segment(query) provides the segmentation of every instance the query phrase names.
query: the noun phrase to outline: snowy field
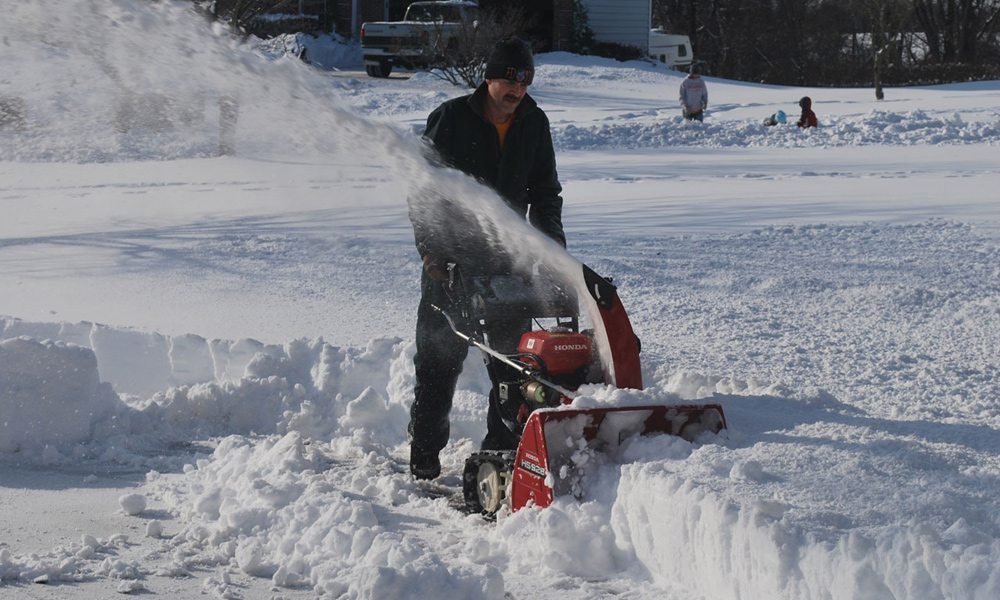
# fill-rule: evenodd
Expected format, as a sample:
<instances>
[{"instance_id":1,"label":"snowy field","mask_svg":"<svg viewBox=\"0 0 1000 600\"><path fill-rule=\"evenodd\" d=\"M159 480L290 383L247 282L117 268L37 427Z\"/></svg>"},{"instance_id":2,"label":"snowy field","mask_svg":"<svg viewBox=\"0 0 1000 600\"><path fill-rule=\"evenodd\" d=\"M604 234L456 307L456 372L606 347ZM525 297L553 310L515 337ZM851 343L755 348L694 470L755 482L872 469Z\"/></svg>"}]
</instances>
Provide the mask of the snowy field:
<instances>
[{"instance_id":1,"label":"snowy field","mask_svg":"<svg viewBox=\"0 0 1000 600\"><path fill-rule=\"evenodd\" d=\"M480 358L470 353L457 393L443 476L431 485L412 482L405 463L419 269L404 199L417 186L437 190L488 214L525 253L556 251L507 219L490 192L461 176L428 167L418 136L428 111L462 91L424 73L394 80L355 79L242 45L173 3L41 1L10 8L1 23L0 100L10 115L0 129L0 598L104 598L119 593L175 598L743 599L996 599L1000 593L1000 81L888 90L880 103L871 89L802 89L708 79L710 107L704 124L683 122L675 99L682 75L645 62L624 63L560 53L540 55L531 94L550 116L565 200L564 217L571 256L614 280L643 345L644 391L586 387L581 405L709 400L723 404L730 430L692 442L662 436L634 440L598 470L583 499L559 498L551 508L502 514L494 524L454 509L463 463L485 432L487 377ZM811 95L821 126L814 131L760 123L778 108L793 116L800 96ZM359 68L356 49L327 47L327 67Z\"/></svg>"}]
</instances>

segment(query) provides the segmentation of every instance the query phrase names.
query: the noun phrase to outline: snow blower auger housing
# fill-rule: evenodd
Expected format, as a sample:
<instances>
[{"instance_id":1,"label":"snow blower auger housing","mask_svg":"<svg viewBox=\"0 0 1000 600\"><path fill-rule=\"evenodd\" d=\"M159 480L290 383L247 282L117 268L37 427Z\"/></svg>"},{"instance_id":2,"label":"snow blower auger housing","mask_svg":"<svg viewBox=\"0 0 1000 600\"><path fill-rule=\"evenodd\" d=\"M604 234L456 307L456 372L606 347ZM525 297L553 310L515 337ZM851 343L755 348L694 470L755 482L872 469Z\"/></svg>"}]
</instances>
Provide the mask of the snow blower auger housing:
<instances>
[{"instance_id":1,"label":"snow blower auger housing","mask_svg":"<svg viewBox=\"0 0 1000 600\"><path fill-rule=\"evenodd\" d=\"M547 507L557 495L579 494L582 475L575 468L574 458L582 451L613 452L628 436L664 433L692 440L702 431L718 432L726 427L724 413L718 404L659 405L577 409L568 407L581 384L603 383L622 388L642 389L639 343L612 283L583 265L587 296L581 301L592 302L598 308L612 365L601 364L593 330L580 331L580 299L553 282L510 276L464 277L454 265L448 287L453 302L447 309L439 307L455 334L483 352L494 387L491 399L517 442L515 451L478 451L467 459L463 475L463 493L467 510L491 518L506 504L512 512L529 505ZM524 330L503 348L492 346L488 332L490 323L522 323ZM555 322L548 329L532 330L531 320ZM470 329L463 333L455 318Z\"/></svg>"}]
</instances>

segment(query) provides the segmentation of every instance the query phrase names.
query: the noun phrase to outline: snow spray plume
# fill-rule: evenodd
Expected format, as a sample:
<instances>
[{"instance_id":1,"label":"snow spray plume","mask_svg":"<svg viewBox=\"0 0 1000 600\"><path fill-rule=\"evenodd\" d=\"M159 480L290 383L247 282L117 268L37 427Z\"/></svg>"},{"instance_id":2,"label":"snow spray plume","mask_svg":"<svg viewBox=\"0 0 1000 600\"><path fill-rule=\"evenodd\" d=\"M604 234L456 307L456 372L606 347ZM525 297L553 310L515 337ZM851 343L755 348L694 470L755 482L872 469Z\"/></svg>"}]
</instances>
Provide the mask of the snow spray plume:
<instances>
[{"instance_id":1,"label":"snow spray plume","mask_svg":"<svg viewBox=\"0 0 1000 600\"><path fill-rule=\"evenodd\" d=\"M218 23L210 23L187 2L139 2L120 0L43 0L11 6L0 23L0 38L7 47L0 55L0 100L19 113L16 125L0 137L0 160L79 162L190 158L234 153L259 156L270 153L329 154L337 150L338 128L330 126L340 120L342 101L307 78L308 68L291 60L269 62Z\"/></svg>"},{"instance_id":2,"label":"snow spray plume","mask_svg":"<svg viewBox=\"0 0 1000 600\"><path fill-rule=\"evenodd\" d=\"M589 298L589 292L583 277L582 265L553 240L542 234L511 209L499 196L467 175L453 169L433 168L421 170L422 178L414 183L409 200L411 219L430 228L429 235L443 241L449 255L444 257L461 263L463 256L502 258L511 273L529 278L537 287L540 297L549 297L551 291L542 287L553 283L576 295L588 325L593 328L603 364L613 379L614 375L609 342L596 306ZM538 277L540 272L547 273L548 277Z\"/></svg>"},{"instance_id":3,"label":"snow spray plume","mask_svg":"<svg viewBox=\"0 0 1000 600\"><path fill-rule=\"evenodd\" d=\"M525 223L493 191L465 175L427 159L434 153L413 134L355 115L327 79L299 60L268 61L218 23L209 23L186 2L135 2L123 0L41 0L30 3L14 3L0 23L0 41L16 51L0 53L0 102L21 114L0 136L0 160L79 162L178 159L234 154L247 157L311 156L348 168L352 165L385 165L389 174L411 184L411 210L416 218L442 197L468 217L469 232L479 232L479 250L507 256L516 272L532 275L541 263L567 288L586 295L580 264L555 243ZM600 347L607 347L597 314L591 315Z\"/></svg>"}]
</instances>

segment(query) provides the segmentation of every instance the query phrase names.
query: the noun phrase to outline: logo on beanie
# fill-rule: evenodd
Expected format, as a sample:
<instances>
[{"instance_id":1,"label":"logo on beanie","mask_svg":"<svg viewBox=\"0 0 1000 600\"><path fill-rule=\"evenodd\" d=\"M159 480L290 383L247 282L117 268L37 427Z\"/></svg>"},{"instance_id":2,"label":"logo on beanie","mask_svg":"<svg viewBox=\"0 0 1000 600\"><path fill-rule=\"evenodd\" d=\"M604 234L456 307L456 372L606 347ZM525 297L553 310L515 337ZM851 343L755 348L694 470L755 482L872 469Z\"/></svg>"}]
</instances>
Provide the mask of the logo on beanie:
<instances>
[{"instance_id":1,"label":"logo on beanie","mask_svg":"<svg viewBox=\"0 0 1000 600\"><path fill-rule=\"evenodd\" d=\"M526 85L530 85L533 78L533 69L518 69L514 67L506 67L505 72L502 78L511 82L522 83Z\"/></svg>"}]
</instances>

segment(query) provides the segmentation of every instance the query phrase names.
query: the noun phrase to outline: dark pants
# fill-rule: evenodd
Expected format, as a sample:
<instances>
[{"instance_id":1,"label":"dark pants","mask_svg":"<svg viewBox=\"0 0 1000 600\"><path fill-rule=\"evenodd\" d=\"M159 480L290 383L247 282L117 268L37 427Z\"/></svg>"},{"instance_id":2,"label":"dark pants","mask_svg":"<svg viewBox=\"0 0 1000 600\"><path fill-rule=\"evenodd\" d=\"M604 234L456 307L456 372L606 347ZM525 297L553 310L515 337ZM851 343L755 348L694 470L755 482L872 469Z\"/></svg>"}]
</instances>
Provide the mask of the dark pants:
<instances>
[{"instance_id":1,"label":"dark pants","mask_svg":"<svg viewBox=\"0 0 1000 600\"><path fill-rule=\"evenodd\" d=\"M430 305L436 305L447 310L449 302L444 286L423 273L421 283L422 292L417 314L414 399L410 413L409 432L412 446L420 452L436 453L446 446L450 432L449 416L457 380L468 352L468 345L452 331L444 317ZM483 449L513 449L519 439L505 423L498 399L498 382L514 380L512 368L491 359L486 363L492 384L487 420L487 434L482 444ZM500 322L488 324L487 336L490 347L502 353L515 352L521 334L530 327L530 321L519 320L515 322ZM472 334L470 324L461 322L456 314L449 314L463 333Z\"/></svg>"},{"instance_id":2,"label":"dark pants","mask_svg":"<svg viewBox=\"0 0 1000 600\"><path fill-rule=\"evenodd\" d=\"M688 112L683 115L688 120L698 120L699 122L703 122L703 116L704 118L703 109L696 112Z\"/></svg>"}]
</instances>

